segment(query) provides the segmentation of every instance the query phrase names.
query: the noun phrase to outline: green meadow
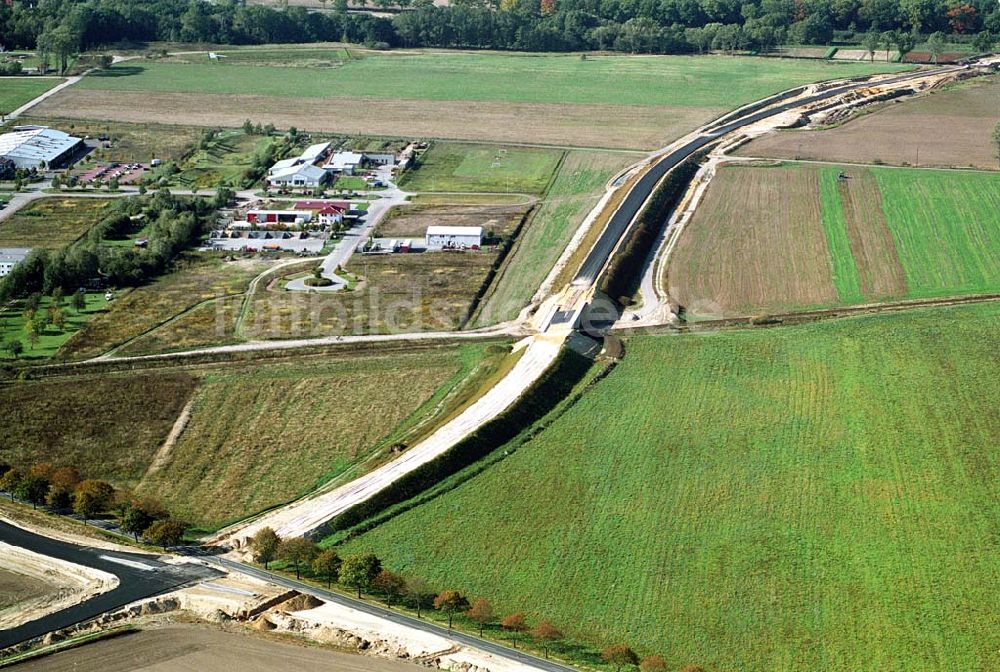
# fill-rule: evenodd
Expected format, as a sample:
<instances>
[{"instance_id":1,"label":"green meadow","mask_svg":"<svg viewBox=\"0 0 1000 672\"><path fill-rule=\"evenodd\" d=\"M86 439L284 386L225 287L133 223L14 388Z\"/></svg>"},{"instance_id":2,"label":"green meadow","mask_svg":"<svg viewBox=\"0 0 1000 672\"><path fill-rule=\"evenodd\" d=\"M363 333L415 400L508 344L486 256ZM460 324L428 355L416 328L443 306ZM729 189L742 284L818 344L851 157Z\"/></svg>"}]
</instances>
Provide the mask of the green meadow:
<instances>
[{"instance_id":1,"label":"green meadow","mask_svg":"<svg viewBox=\"0 0 1000 672\"><path fill-rule=\"evenodd\" d=\"M804 326L700 335L634 337L625 343L626 357L606 378L539 434L478 475L348 542L341 553L374 550L390 569L493 600L500 614L524 609L532 623L547 617L571 636L600 646L623 641L643 654L660 653L672 671L687 665L752 672L833 670L874 671L990 670L1000 668L1000 604L995 597L1000 573L1000 540L997 535L1000 414L995 401L1000 395L1000 305L981 304L831 321Z\"/></svg>"},{"instance_id":2,"label":"green meadow","mask_svg":"<svg viewBox=\"0 0 1000 672\"><path fill-rule=\"evenodd\" d=\"M15 110L63 81L61 78L42 78L18 76L19 77L0 77L0 113L7 114Z\"/></svg>"},{"instance_id":3,"label":"green meadow","mask_svg":"<svg viewBox=\"0 0 1000 672\"><path fill-rule=\"evenodd\" d=\"M872 63L838 63L810 60L679 56L591 56L584 60L577 55L430 52L420 53L369 54L334 68L313 69L254 64L244 51L237 57L209 63L129 62L92 75L80 83L80 87L107 90L253 94L296 98L354 96L406 99L685 106L690 107L731 107L807 82L879 72L903 71L907 66Z\"/></svg>"}]
</instances>

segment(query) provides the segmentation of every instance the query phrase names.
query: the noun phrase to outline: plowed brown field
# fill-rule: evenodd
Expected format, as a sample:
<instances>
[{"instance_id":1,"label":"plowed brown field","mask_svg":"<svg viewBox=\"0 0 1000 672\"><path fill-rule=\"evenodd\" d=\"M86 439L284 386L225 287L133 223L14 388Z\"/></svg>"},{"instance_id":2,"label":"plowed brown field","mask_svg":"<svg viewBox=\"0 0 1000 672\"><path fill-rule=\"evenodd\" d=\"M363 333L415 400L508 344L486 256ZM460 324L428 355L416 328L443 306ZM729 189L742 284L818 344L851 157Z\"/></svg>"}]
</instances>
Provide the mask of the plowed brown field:
<instances>
[{"instance_id":1,"label":"plowed brown field","mask_svg":"<svg viewBox=\"0 0 1000 672\"><path fill-rule=\"evenodd\" d=\"M354 97L289 99L275 96L90 90L73 87L60 92L33 109L33 116L152 123L239 127L246 118L262 123L272 123L281 128L292 126L305 130L354 134L521 142L594 147L652 149L660 146L718 115L723 110L711 108L466 101L390 100Z\"/></svg>"},{"instance_id":2,"label":"plowed brown field","mask_svg":"<svg viewBox=\"0 0 1000 672\"><path fill-rule=\"evenodd\" d=\"M763 311L777 311L836 303L839 298L831 277L828 247L822 226L817 171L780 168L721 168L694 217L681 236L667 269L667 283L671 296L693 316L743 315Z\"/></svg>"},{"instance_id":3,"label":"plowed brown field","mask_svg":"<svg viewBox=\"0 0 1000 672\"><path fill-rule=\"evenodd\" d=\"M1000 119L1000 76L986 80L976 80L911 101L888 104L881 109L829 130L811 131L784 131L772 133L750 143L738 151L739 155L809 159L836 162L886 163L896 165L909 165L997 169L998 164L990 138L992 131Z\"/></svg>"},{"instance_id":4,"label":"plowed brown field","mask_svg":"<svg viewBox=\"0 0 1000 672\"><path fill-rule=\"evenodd\" d=\"M882 197L877 181L867 168L856 171L847 171L851 178L839 183L841 197L851 249L860 277L861 290L865 297L877 298L881 300L904 297L908 291L904 270L899 260L891 232L888 227L882 207Z\"/></svg>"}]
</instances>

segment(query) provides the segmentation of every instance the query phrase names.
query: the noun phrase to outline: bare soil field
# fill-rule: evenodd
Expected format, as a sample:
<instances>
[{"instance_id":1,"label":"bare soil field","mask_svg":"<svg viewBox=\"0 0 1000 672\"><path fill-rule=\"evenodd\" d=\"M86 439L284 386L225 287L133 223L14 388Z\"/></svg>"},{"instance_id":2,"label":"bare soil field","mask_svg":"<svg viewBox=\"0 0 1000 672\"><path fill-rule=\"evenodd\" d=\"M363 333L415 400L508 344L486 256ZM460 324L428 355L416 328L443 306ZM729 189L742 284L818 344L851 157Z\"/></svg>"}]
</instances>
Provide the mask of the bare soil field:
<instances>
[{"instance_id":1,"label":"bare soil field","mask_svg":"<svg viewBox=\"0 0 1000 672\"><path fill-rule=\"evenodd\" d=\"M390 100L359 97L337 97L337 114L330 114L330 99L301 97L292 106L288 99L277 96L90 90L71 87L49 98L32 111L36 117L75 119L106 119L119 122L239 127L248 116L252 121L305 130L354 134L519 142L610 148L654 149L722 113L720 108L670 107L466 101Z\"/></svg>"},{"instance_id":2,"label":"bare soil field","mask_svg":"<svg viewBox=\"0 0 1000 672\"><path fill-rule=\"evenodd\" d=\"M914 100L887 104L879 109L830 130L780 131L766 135L744 146L737 153L744 156L809 159L836 162L855 162L948 167L999 168L990 136L1000 117L1000 77L971 81L932 93Z\"/></svg>"},{"instance_id":3,"label":"bare soil field","mask_svg":"<svg viewBox=\"0 0 1000 672\"><path fill-rule=\"evenodd\" d=\"M48 582L23 574L0 569L0 612L8 608L30 599L40 597L54 590L54 586Z\"/></svg>"},{"instance_id":4,"label":"bare soil field","mask_svg":"<svg viewBox=\"0 0 1000 672\"><path fill-rule=\"evenodd\" d=\"M721 316L834 304L838 299L828 260L829 253L821 221L818 172L780 168L726 167L719 171L696 213L683 232L666 271L670 295L693 316Z\"/></svg>"},{"instance_id":5,"label":"bare soil field","mask_svg":"<svg viewBox=\"0 0 1000 672\"><path fill-rule=\"evenodd\" d=\"M235 669L245 672L272 672L276 670L295 670L303 672L413 672L421 668L411 664L351 654L298 643L293 637L253 636L192 625L168 625L89 644L85 646L14 666L10 669L37 672L130 672L140 670L147 672L230 672Z\"/></svg>"},{"instance_id":6,"label":"bare soil field","mask_svg":"<svg viewBox=\"0 0 1000 672\"><path fill-rule=\"evenodd\" d=\"M498 236L510 235L521 221L529 208L523 205L497 206L439 206L413 205L393 209L388 217L379 224L375 232L376 237L423 238L427 227L433 225L456 226L482 226L485 234L490 232Z\"/></svg>"}]
</instances>

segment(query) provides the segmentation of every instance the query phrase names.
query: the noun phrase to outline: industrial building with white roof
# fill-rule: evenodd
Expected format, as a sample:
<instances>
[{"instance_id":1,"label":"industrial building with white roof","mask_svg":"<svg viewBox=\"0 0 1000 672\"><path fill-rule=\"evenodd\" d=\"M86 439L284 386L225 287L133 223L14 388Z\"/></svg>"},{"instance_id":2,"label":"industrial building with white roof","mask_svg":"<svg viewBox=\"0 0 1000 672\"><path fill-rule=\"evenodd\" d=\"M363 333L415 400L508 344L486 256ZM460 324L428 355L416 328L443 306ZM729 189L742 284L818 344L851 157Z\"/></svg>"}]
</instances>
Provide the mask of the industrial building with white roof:
<instances>
[{"instance_id":1,"label":"industrial building with white roof","mask_svg":"<svg viewBox=\"0 0 1000 672\"><path fill-rule=\"evenodd\" d=\"M72 163L85 147L83 139L43 126L15 126L11 132L0 135L0 158L11 160L18 169L29 169L62 168Z\"/></svg>"}]
</instances>

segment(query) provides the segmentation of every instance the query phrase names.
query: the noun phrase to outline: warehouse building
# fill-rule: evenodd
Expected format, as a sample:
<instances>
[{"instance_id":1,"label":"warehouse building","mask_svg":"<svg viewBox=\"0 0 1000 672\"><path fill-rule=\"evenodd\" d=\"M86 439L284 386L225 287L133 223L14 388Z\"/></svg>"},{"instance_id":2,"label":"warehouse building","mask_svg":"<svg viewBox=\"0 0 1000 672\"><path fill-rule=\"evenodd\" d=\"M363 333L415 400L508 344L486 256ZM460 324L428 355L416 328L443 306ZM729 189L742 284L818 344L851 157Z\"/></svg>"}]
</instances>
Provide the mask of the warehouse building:
<instances>
[{"instance_id":1,"label":"warehouse building","mask_svg":"<svg viewBox=\"0 0 1000 672\"><path fill-rule=\"evenodd\" d=\"M482 242L482 227L444 226L431 226L426 229L425 243L428 250L437 250L478 249Z\"/></svg>"},{"instance_id":2,"label":"warehouse building","mask_svg":"<svg viewBox=\"0 0 1000 672\"><path fill-rule=\"evenodd\" d=\"M11 132L0 135L0 158L9 159L18 169L32 169L63 168L73 164L87 149L83 139L43 126L15 126Z\"/></svg>"}]
</instances>

